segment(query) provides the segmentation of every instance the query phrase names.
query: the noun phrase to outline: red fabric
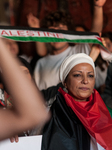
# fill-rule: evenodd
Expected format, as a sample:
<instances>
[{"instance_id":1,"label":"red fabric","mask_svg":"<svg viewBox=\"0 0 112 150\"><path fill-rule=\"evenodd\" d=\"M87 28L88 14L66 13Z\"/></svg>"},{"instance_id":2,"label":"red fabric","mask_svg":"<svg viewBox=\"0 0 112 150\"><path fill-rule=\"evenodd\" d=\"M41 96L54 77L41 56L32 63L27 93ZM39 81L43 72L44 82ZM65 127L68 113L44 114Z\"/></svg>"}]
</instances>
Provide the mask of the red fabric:
<instances>
[{"instance_id":1,"label":"red fabric","mask_svg":"<svg viewBox=\"0 0 112 150\"><path fill-rule=\"evenodd\" d=\"M107 150L112 150L112 120L109 112L107 108L99 94L94 88L94 90L93 94L89 97L88 101L84 102L79 102L75 101L72 97L60 88L59 91L64 97L66 102L69 107L71 107L74 112L80 120L85 127L89 134L91 134L96 140L99 144Z\"/></svg>"},{"instance_id":2,"label":"red fabric","mask_svg":"<svg viewBox=\"0 0 112 150\"><path fill-rule=\"evenodd\" d=\"M1 99L0 100L0 104L5 107L5 104L3 103Z\"/></svg>"}]
</instances>

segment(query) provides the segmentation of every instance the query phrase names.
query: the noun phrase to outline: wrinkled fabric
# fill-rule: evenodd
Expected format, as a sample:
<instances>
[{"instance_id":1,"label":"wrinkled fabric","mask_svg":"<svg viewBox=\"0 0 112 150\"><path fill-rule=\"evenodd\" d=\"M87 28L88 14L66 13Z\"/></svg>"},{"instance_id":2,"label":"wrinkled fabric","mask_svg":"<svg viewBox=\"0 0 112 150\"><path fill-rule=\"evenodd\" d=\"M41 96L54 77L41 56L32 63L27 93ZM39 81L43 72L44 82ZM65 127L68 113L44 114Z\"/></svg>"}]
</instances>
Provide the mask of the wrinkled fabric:
<instances>
[{"instance_id":1,"label":"wrinkled fabric","mask_svg":"<svg viewBox=\"0 0 112 150\"><path fill-rule=\"evenodd\" d=\"M42 146L42 150L90 150L90 137L86 130L79 119L78 118L74 113L71 108L67 106L63 96L58 92L56 99L51 108L51 110L52 116L50 120L46 125L43 132Z\"/></svg>"},{"instance_id":2,"label":"wrinkled fabric","mask_svg":"<svg viewBox=\"0 0 112 150\"><path fill-rule=\"evenodd\" d=\"M94 137L99 144L107 150L112 150L112 120L109 112L106 106L103 101L98 92L94 89L93 94L91 94L91 95L86 102L80 102L76 101L68 94L60 88L59 91L64 97L67 104L70 107L80 120L90 135Z\"/></svg>"}]
</instances>

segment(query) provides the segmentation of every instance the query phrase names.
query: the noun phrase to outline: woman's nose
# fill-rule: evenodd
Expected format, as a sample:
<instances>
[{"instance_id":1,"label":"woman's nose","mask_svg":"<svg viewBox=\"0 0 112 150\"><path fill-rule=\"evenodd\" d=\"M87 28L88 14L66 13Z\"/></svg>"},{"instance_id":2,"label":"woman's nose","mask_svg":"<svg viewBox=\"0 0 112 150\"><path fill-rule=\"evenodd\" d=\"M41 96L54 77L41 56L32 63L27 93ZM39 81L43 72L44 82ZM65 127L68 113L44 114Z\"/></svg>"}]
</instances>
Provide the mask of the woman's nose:
<instances>
[{"instance_id":1,"label":"woman's nose","mask_svg":"<svg viewBox=\"0 0 112 150\"><path fill-rule=\"evenodd\" d=\"M87 76L83 76L82 81L83 84L88 84L88 77Z\"/></svg>"}]
</instances>

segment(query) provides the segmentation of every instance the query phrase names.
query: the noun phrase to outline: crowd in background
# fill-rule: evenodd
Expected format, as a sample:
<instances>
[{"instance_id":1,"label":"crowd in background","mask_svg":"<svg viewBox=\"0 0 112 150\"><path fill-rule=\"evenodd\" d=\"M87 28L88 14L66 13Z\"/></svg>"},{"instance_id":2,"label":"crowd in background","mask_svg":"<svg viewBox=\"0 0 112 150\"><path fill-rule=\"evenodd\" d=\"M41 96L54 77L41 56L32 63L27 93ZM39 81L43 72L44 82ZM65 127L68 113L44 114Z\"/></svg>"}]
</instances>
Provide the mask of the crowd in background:
<instances>
[{"instance_id":1,"label":"crowd in background","mask_svg":"<svg viewBox=\"0 0 112 150\"><path fill-rule=\"evenodd\" d=\"M56 98L56 95L60 86L63 90L66 87L60 82L59 73L59 69L62 63L65 58L74 54L80 53L84 53L88 55L93 59L95 66L96 73L95 80L95 84L94 88L98 91L106 105L111 108L112 108L112 63L106 60L104 60L100 52L102 52L101 51L98 45L85 43L78 43L56 42L48 43L36 42L36 52L40 56L39 60L38 58L39 57L35 56L34 57L29 59L26 55L19 55L19 50L18 43L15 41L8 39L3 38L3 40L8 50L11 52L12 56L18 58L21 63L20 67L21 69L25 74L28 79L29 80L33 80L34 83L39 89L43 95L46 103L46 106L50 109ZM37 28L43 27L44 28L59 30L73 30L74 25L72 23L72 19L70 15L63 11L54 11L56 12L52 12L43 19L41 23L40 23L38 18L37 18L31 13L27 16L27 20L30 27ZM91 26L90 32L95 32L99 33L99 34L105 43L105 45L111 56L112 50L112 33L110 32L106 33L102 33L103 21L103 14L102 16L103 11L102 8L105 2L105 1L98 0L98 1L93 2L95 3L94 7L94 11L92 27ZM1 107L9 108L13 107L12 98L12 96L8 90L1 77L0 79L0 103ZM38 126L37 127L31 130L27 131L27 135L33 135L42 134L42 127ZM75 31L84 32L86 32L86 30L82 25L78 25L80 26L75 27ZM24 133L22 133L18 136L24 135Z\"/></svg>"}]
</instances>

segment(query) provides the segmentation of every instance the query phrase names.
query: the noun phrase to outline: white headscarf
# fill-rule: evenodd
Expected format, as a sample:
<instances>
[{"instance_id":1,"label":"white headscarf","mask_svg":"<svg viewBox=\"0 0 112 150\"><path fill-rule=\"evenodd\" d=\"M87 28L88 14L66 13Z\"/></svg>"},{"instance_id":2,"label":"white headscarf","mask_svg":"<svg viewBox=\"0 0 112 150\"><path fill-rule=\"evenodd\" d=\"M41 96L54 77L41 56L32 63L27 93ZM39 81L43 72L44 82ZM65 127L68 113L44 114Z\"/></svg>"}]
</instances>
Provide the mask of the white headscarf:
<instances>
[{"instance_id":1,"label":"white headscarf","mask_svg":"<svg viewBox=\"0 0 112 150\"><path fill-rule=\"evenodd\" d=\"M88 63L89 64L93 67L94 71L94 75L95 73L95 66L93 61L91 57L84 53L79 53L77 54L76 54L66 57L64 61L62 63L60 67L59 76L62 83L64 83L65 80L67 76L73 67L77 65L77 64L84 63Z\"/></svg>"}]
</instances>

